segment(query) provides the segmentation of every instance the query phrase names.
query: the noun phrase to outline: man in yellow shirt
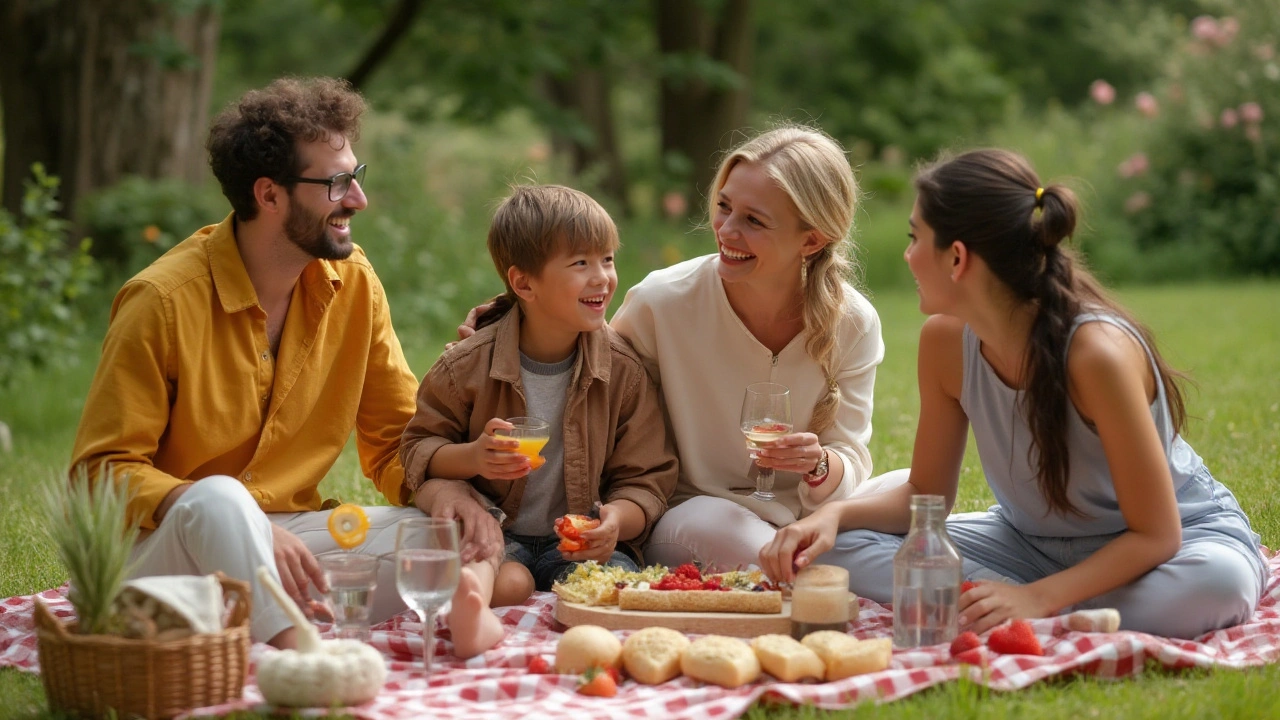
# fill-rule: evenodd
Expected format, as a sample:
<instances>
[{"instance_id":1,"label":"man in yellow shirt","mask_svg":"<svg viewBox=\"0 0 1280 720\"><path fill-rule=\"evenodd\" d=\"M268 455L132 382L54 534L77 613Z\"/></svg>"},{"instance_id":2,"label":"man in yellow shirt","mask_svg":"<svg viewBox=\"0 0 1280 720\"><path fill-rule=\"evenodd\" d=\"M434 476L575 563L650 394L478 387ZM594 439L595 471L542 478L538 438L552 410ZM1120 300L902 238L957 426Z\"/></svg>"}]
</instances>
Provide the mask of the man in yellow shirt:
<instances>
[{"instance_id":1,"label":"man in yellow shirt","mask_svg":"<svg viewBox=\"0 0 1280 720\"><path fill-rule=\"evenodd\" d=\"M330 79L288 80L246 94L215 119L207 144L211 167L234 211L222 223L201 229L126 283L115 298L101 359L86 401L73 452L73 466L85 465L97 477L105 465L135 493L128 512L149 532L135 550L139 575L223 572L254 583L253 638L287 648L295 641L288 620L254 580L257 566L276 567L283 587L305 607L309 584L326 589L316 556L339 551L327 531L318 486L355 430L361 468L394 507L367 508L371 530L358 552L390 558L398 520L422 513L411 506L416 483L407 482L398 455L401 433L414 412L417 384L393 330L384 290L362 250L352 242L352 219L368 205L362 186L365 170L352 151L365 101L344 82ZM395 590L393 561L383 560L373 613L375 622L405 609ZM497 526L488 517L467 523L468 527Z\"/></svg>"}]
</instances>

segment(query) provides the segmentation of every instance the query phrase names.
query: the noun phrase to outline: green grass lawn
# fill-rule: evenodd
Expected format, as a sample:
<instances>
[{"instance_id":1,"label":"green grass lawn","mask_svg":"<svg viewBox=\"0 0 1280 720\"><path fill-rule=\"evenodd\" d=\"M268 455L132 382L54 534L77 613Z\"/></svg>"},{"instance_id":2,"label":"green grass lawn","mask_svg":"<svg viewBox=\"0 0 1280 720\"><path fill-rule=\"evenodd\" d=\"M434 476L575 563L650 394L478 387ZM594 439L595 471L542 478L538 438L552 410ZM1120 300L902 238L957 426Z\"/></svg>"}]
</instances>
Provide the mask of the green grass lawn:
<instances>
[{"instance_id":1,"label":"green grass lawn","mask_svg":"<svg viewBox=\"0 0 1280 720\"><path fill-rule=\"evenodd\" d=\"M1280 283L1238 283L1208 286L1172 286L1129 289L1120 295L1154 330L1170 363L1191 372L1198 386L1189 395L1192 420L1186 436L1217 476L1235 491L1267 546L1280 544L1280 504L1272 487L1280 475L1280 334L1275 308L1280 308ZM1280 704L1280 668L1273 666L1247 671L1220 671L1171 674L1153 669L1137 679L1111 682L1082 678L1046 682L1017 693L997 694L967 683L953 683L886 706L866 705L834 715L863 718L962 718L1189 717L1222 718L1274 716ZM15 452L0 455L0 496L7 498L6 511L0 514L0 596L27 594L58 585L66 578L37 526L36 501L40 485L61 477L96 355L97 336L87 343L78 368L39 374L0 394L0 419L12 426ZM872 296L883 320L887 356L877 381L873 454L879 471L905 466L910 457L917 409L914 381L916 337L921 321L914 294L893 289ZM47 716L38 676L3 669L0 673L0 719ZM380 496L359 475L355 455L350 446L321 488L328 494L373 505ZM991 500L972 451L966 458L957 511L984 509ZM438 351L441 339L415 334L409 322L396 317L414 372L423 373ZM807 709L756 707L749 718L805 718L830 715ZM867 268L874 282L876 267Z\"/></svg>"}]
</instances>

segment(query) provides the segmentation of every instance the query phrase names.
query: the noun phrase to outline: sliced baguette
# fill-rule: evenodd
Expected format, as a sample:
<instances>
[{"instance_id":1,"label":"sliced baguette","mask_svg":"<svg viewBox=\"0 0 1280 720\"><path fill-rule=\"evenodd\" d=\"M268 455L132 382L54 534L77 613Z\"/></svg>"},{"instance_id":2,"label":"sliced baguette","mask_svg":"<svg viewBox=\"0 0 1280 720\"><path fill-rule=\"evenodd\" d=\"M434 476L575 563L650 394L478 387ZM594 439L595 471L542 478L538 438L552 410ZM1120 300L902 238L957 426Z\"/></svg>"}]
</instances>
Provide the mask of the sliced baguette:
<instances>
[{"instance_id":1,"label":"sliced baguette","mask_svg":"<svg viewBox=\"0 0 1280 720\"><path fill-rule=\"evenodd\" d=\"M704 590L644 590L633 588L624 588L619 592L618 605L621 610L630 610L668 612L719 612L765 614L781 613L782 609L782 596L780 591L768 591L756 592L737 590L726 591Z\"/></svg>"},{"instance_id":2,"label":"sliced baguette","mask_svg":"<svg viewBox=\"0 0 1280 720\"><path fill-rule=\"evenodd\" d=\"M764 671L784 682L793 682L808 678L821 681L825 674L825 664L815 651L788 635L770 634L757 637L750 643Z\"/></svg>"},{"instance_id":3,"label":"sliced baguette","mask_svg":"<svg viewBox=\"0 0 1280 720\"><path fill-rule=\"evenodd\" d=\"M861 641L838 631L818 631L805 636L802 643L816 652L823 661L826 669L825 680L832 681L882 670L888 668L892 655L892 642L889 638Z\"/></svg>"},{"instance_id":4,"label":"sliced baguette","mask_svg":"<svg viewBox=\"0 0 1280 720\"><path fill-rule=\"evenodd\" d=\"M681 633L673 629L655 626L642 629L634 633L622 644L622 660L628 674L640 683L648 685L657 685L672 679L681 673L681 655L690 644L689 640Z\"/></svg>"},{"instance_id":5,"label":"sliced baguette","mask_svg":"<svg viewBox=\"0 0 1280 720\"><path fill-rule=\"evenodd\" d=\"M756 655L743 640L709 634L694 641L682 652L680 664L682 672L690 678L728 688L734 688L756 681L762 669Z\"/></svg>"}]
</instances>

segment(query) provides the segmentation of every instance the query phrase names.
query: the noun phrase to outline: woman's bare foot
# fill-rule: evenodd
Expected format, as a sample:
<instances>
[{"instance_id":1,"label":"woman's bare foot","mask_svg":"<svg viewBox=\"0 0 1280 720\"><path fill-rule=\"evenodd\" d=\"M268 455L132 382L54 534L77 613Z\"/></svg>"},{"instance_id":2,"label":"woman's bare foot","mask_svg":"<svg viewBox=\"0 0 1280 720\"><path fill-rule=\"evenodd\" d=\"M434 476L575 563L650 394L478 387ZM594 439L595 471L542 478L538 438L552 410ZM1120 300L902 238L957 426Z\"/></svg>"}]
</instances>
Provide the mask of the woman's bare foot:
<instances>
[{"instance_id":1,"label":"woman's bare foot","mask_svg":"<svg viewBox=\"0 0 1280 720\"><path fill-rule=\"evenodd\" d=\"M488 606L481 589L478 577L471 569L463 567L458 587L452 600L452 607L448 617L448 622L453 643L454 655L464 659L476 656L496 645L506 635L501 622Z\"/></svg>"}]
</instances>

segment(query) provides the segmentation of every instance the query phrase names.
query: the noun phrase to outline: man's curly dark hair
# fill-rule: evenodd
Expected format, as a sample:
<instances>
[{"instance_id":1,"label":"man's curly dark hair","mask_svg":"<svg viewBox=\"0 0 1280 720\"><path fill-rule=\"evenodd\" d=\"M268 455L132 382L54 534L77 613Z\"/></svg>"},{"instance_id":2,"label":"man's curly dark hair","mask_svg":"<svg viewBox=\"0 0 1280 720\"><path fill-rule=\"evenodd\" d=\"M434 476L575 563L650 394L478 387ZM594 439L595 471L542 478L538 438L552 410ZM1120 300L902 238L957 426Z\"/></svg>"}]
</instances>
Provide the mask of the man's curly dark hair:
<instances>
[{"instance_id":1,"label":"man's curly dark hair","mask_svg":"<svg viewBox=\"0 0 1280 720\"><path fill-rule=\"evenodd\" d=\"M212 124L206 146L212 170L239 220L253 220L258 212L253 187L258 178L266 177L289 188L294 184L288 180L300 172L299 144L337 137L352 142L358 139L360 117L366 107L363 97L345 80L319 77L278 79L264 89L251 91L222 111Z\"/></svg>"}]
</instances>

